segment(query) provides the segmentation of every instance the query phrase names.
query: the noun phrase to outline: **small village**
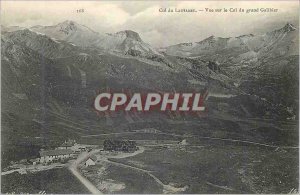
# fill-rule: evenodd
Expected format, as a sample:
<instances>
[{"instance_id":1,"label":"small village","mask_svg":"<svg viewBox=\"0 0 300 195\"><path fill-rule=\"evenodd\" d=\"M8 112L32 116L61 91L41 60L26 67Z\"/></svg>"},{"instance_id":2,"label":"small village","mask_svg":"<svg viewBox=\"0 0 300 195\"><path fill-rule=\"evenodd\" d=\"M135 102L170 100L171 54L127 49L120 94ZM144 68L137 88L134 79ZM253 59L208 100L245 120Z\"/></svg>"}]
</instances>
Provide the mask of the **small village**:
<instances>
[{"instance_id":1,"label":"small village","mask_svg":"<svg viewBox=\"0 0 300 195\"><path fill-rule=\"evenodd\" d=\"M93 145L79 144L74 140L68 139L70 140L65 140L62 144L58 146L53 149L41 149L39 152L39 157L32 159L23 159L17 162L12 162L10 166L4 169L1 175L9 174L14 172L18 172L21 174L26 174L28 171L33 172L38 171L67 166L73 161L78 158L79 155L83 153L88 153L96 149L104 154L118 152L130 153L134 152L138 150L138 148L135 141L125 140L113 140L109 139L104 141L103 146L97 145ZM86 159L84 159L84 166L92 166L96 164L97 159L95 155L91 155Z\"/></svg>"},{"instance_id":2,"label":"small village","mask_svg":"<svg viewBox=\"0 0 300 195\"><path fill-rule=\"evenodd\" d=\"M73 159L77 157L81 152L88 151L89 153L89 151L98 146L87 145L77 144L75 140L68 140L61 144L62 145L52 150L47 150L41 149L39 153L40 154L40 158L36 158L34 162L32 163L38 163L47 164L56 162L60 162L64 163L68 161L69 159Z\"/></svg>"},{"instance_id":3,"label":"small village","mask_svg":"<svg viewBox=\"0 0 300 195\"><path fill-rule=\"evenodd\" d=\"M111 193L127 188L125 184L107 177L106 174L107 168L111 165L132 169L137 171L142 174L146 174L164 188L163 191L167 193L175 193L185 191L189 186L178 186L172 183L165 184L157 177L149 172L147 169L141 168L135 165L128 165L118 161L118 160L136 156L145 152L145 147L153 147L153 141L142 140L142 142L129 140L108 139L104 140L101 145L94 145L80 144L73 140L69 139L62 142L59 146L48 149L41 149L39 152L39 157L32 159L24 159L14 163L1 173L3 175L14 173L31 175L33 173L54 170L60 168L68 169L92 194ZM185 139L180 141L162 142L154 144L155 147L159 146L159 147L178 150L184 149L186 145L189 145Z\"/></svg>"}]
</instances>

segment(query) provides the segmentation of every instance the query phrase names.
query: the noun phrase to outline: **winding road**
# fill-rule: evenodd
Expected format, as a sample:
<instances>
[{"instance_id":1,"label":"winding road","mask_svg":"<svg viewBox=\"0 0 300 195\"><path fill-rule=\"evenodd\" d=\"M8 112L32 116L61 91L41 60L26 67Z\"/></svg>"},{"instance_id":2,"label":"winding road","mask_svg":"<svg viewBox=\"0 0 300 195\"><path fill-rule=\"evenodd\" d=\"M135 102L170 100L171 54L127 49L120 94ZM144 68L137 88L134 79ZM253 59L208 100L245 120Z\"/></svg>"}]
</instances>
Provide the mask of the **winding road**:
<instances>
[{"instance_id":1,"label":"winding road","mask_svg":"<svg viewBox=\"0 0 300 195\"><path fill-rule=\"evenodd\" d=\"M148 175L154 179L157 183L163 187L163 192L166 193L172 193L172 194L184 191L187 189L187 186L180 188L175 187L171 185L167 185L162 182L161 180L151 173L151 171L140 168L130 165L119 162L112 161L109 159L117 159L130 157L135 156L144 152L145 151L144 147L140 146L139 145L139 150L133 153L125 153L114 156L108 156L110 157L104 156L103 156L97 159L100 161L103 161L120 167L132 169L139 172L144 173Z\"/></svg>"},{"instance_id":2,"label":"winding road","mask_svg":"<svg viewBox=\"0 0 300 195\"><path fill-rule=\"evenodd\" d=\"M263 143L251 141L237 139L223 138L215 137L211 137L195 135L183 135L171 133L164 133L161 132L157 133L152 133L150 134L163 135L167 135L175 137L186 138L190 138L197 137L201 139L217 140L222 141L233 142L250 144L251 145L255 145L267 147L271 148L275 148L294 149L299 149L299 147L297 146L288 146L274 145L266 143ZM142 132L123 132L121 133L112 133L102 134L90 135L80 136L83 137L96 137L110 135L120 135L131 134L135 134L144 133Z\"/></svg>"}]
</instances>

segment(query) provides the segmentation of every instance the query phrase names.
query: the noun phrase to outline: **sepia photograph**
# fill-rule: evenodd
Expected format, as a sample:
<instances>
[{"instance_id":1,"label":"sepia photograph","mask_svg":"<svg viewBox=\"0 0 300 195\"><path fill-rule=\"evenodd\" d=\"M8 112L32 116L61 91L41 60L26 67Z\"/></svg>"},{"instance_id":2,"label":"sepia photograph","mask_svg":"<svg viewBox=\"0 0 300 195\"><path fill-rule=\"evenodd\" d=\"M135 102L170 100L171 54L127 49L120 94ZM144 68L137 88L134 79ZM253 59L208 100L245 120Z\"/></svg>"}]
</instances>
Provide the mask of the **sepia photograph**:
<instances>
[{"instance_id":1,"label":"sepia photograph","mask_svg":"<svg viewBox=\"0 0 300 195\"><path fill-rule=\"evenodd\" d=\"M21 1L3 0L1 4L1 184L1 194L299 194L299 0L270 1L162 1L67 1L25 0Z\"/></svg>"}]
</instances>

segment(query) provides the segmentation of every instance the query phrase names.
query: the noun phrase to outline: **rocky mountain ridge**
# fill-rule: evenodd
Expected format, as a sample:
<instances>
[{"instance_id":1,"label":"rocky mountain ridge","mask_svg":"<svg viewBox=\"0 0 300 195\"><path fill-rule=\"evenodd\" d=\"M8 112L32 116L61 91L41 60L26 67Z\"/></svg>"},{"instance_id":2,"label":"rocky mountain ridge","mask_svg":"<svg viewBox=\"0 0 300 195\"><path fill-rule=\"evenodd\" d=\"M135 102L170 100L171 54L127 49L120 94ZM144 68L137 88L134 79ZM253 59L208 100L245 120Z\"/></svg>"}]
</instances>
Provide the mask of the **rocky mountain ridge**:
<instances>
[{"instance_id":1,"label":"rocky mountain ridge","mask_svg":"<svg viewBox=\"0 0 300 195\"><path fill-rule=\"evenodd\" d=\"M83 25L77 23L73 21L66 21L53 26L35 26L30 28L31 30L36 32L45 34L50 37L60 40L66 41L82 47L93 47L101 49L107 51L112 51L117 52L123 54L127 54L131 55L138 56L148 57L152 55L160 55L153 47L146 43L140 38L139 34L135 32L130 30L126 30L111 34L102 34L98 33Z\"/></svg>"},{"instance_id":2,"label":"rocky mountain ridge","mask_svg":"<svg viewBox=\"0 0 300 195\"><path fill-rule=\"evenodd\" d=\"M282 48L285 46L280 44L283 42L289 42L286 44L292 44L296 46L298 38L298 31L292 24L288 23L286 25L279 29L260 35L254 35L252 34L235 37L230 37L226 38L211 36L201 41L192 43L183 43L166 47L167 48L163 48L166 54L170 55L191 57L211 55L215 55L221 53L229 53L226 57L238 57L243 54L246 56L251 55L259 55L257 56L265 55L265 53L277 45L280 45L280 48L277 48L277 52L282 55L288 52L292 52L295 50ZM218 60L224 60L223 58Z\"/></svg>"}]
</instances>

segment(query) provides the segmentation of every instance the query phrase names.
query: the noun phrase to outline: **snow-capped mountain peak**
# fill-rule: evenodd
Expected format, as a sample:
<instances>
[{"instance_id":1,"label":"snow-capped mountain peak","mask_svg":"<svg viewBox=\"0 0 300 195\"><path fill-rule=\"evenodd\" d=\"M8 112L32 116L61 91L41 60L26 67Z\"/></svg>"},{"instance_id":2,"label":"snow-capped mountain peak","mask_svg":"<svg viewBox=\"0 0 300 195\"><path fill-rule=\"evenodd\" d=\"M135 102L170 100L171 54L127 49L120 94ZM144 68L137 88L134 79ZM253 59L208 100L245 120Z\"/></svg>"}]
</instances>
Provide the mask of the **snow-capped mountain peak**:
<instances>
[{"instance_id":1,"label":"snow-capped mountain peak","mask_svg":"<svg viewBox=\"0 0 300 195\"><path fill-rule=\"evenodd\" d=\"M95 32L89 28L85 26L69 20L67 20L63 22L53 26L36 26L29 28L34 31L45 34L50 37L53 38L70 42L76 45L85 47L89 46L102 36L100 34Z\"/></svg>"},{"instance_id":2,"label":"snow-capped mountain peak","mask_svg":"<svg viewBox=\"0 0 300 195\"><path fill-rule=\"evenodd\" d=\"M271 31L261 35L255 35L251 34L243 35L236 37L231 37L225 38L213 36L208 37L201 41L190 44L179 44L170 46L165 48L165 53L169 55L190 56L204 56L208 57L213 56L217 52L225 52L228 54L227 58L240 56L241 59L251 54L256 60L257 56L262 56L266 55L270 56L283 55L291 55L295 53L290 51L298 51L297 47L294 44L299 42L297 41L298 37L296 30L297 30L292 24L288 23L282 27L276 30ZM226 58L222 59L226 61Z\"/></svg>"},{"instance_id":3,"label":"snow-capped mountain peak","mask_svg":"<svg viewBox=\"0 0 300 195\"><path fill-rule=\"evenodd\" d=\"M279 35L289 33L293 31L298 30L290 23L286 23L288 24L284 24L286 25L282 27L283 28L277 29L275 30L267 33L265 34L272 35Z\"/></svg>"},{"instance_id":4,"label":"snow-capped mountain peak","mask_svg":"<svg viewBox=\"0 0 300 195\"><path fill-rule=\"evenodd\" d=\"M282 29L286 32L295 31L296 29L291 23L287 23Z\"/></svg>"},{"instance_id":5,"label":"snow-capped mountain peak","mask_svg":"<svg viewBox=\"0 0 300 195\"><path fill-rule=\"evenodd\" d=\"M247 34L245 35L241 35L235 38L250 38L255 36L252 34Z\"/></svg>"},{"instance_id":6,"label":"snow-capped mountain peak","mask_svg":"<svg viewBox=\"0 0 300 195\"><path fill-rule=\"evenodd\" d=\"M206 40L216 40L218 38L216 36L212 35L211 36L205 39Z\"/></svg>"},{"instance_id":7,"label":"snow-capped mountain peak","mask_svg":"<svg viewBox=\"0 0 300 195\"><path fill-rule=\"evenodd\" d=\"M138 56L144 56L142 57L149 56L158 55L160 56L161 54L148 44L143 41L138 33L134 31L130 30L123 30L125 31L120 31L116 33L108 33L107 36L97 42L96 46L99 48L105 49L106 50L113 51L127 55Z\"/></svg>"},{"instance_id":8,"label":"snow-capped mountain peak","mask_svg":"<svg viewBox=\"0 0 300 195\"><path fill-rule=\"evenodd\" d=\"M120 31L116 33L116 35L121 36L125 38L128 38L141 42L142 40L137 32L130 30L123 30L125 31Z\"/></svg>"},{"instance_id":9,"label":"snow-capped mountain peak","mask_svg":"<svg viewBox=\"0 0 300 195\"><path fill-rule=\"evenodd\" d=\"M162 55L148 44L143 41L138 33L131 30L126 30L115 33L101 34L96 32L89 28L74 21L67 20L65 21L53 26L36 26L29 28L33 31L44 34L52 38L59 40L63 40L82 47L94 47L108 51L116 52L128 55L139 56L145 56Z\"/></svg>"},{"instance_id":10,"label":"snow-capped mountain peak","mask_svg":"<svg viewBox=\"0 0 300 195\"><path fill-rule=\"evenodd\" d=\"M60 31L65 32L63 33L68 34L72 31L76 31L78 29L78 25L74 24L76 23L72 21L68 21L68 20L66 21L61 23L57 25L60 29Z\"/></svg>"},{"instance_id":11,"label":"snow-capped mountain peak","mask_svg":"<svg viewBox=\"0 0 300 195\"><path fill-rule=\"evenodd\" d=\"M83 25L79 24L74 21L70 20L67 20L63 22L56 25L57 28L61 31L67 34L72 33L70 32L74 32L78 30L81 31L85 31L95 33L93 30Z\"/></svg>"},{"instance_id":12,"label":"snow-capped mountain peak","mask_svg":"<svg viewBox=\"0 0 300 195\"><path fill-rule=\"evenodd\" d=\"M35 32L29 29L25 29L23 30L19 30L11 32L7 32L3 34L2 38L5 39L11 40L13 43L22 45L23 46L31 49L49 58L52 58L65 56L72 55L73 52L75 48L70 44L63 42L59 42L53 38L51 38L41 33Z\"/></svg>"}]
</instances>

